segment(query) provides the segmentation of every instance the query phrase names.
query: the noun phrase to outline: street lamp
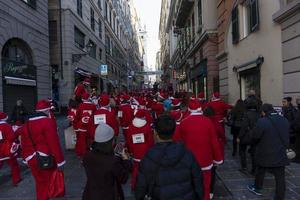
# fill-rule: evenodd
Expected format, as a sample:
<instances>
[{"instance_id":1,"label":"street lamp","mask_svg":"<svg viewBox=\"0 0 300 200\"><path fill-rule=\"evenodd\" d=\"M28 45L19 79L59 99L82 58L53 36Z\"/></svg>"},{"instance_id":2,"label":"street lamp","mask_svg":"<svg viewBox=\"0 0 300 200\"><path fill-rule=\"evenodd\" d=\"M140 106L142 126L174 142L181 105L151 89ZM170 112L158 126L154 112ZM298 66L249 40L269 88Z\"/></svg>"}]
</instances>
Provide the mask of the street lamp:
<instances>
[{"instance_id":1,"label":"street lamp","mask_svg":"<svg viewBox=\"0 0 300 200\"><path fill-rule=\"evenodd\" d=\"M90 40L83 50L85 52L81 54L72 54L72 62L73 64L79 62L81 59L83 57L89 54L89 53L94 46L94 45Z\"/></svg>"}]
</instances>

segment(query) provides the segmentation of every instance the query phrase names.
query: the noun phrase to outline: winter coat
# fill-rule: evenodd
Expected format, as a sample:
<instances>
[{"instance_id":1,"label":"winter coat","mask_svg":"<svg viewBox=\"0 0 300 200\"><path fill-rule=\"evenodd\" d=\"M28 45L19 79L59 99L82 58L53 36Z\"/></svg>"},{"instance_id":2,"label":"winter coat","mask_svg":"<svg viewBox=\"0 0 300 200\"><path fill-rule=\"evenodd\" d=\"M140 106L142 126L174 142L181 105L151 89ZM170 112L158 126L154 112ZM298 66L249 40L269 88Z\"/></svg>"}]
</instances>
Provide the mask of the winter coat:
<instances>
[{"instance_id":1,"label":"winter coat","mask_svg":"<svg viewBox=\"0 0 300 200\"><path fill-rule=\"evenodd\" d=\"M13 109L13 111L11 117L11 121L14 122L20 121L22 124L26 121L28 114L28 113L26 109L22 104L22 106L18 106L16 105Z\"/></svg>"},{"instance_id":2,"label":"winter coat","mask_svg":"<svg viewBox=\"0 0 300 200\"><path fill-rule=\"evenodd\" d=\"M265 117L259 119L255 127L251 132L251 139L256 146L256 150L255 157L257 165L264 167L279 167L284 166L290 164L286 154L286 150L289 145L289 125L288 120L278 114L274 112L274 113L269 114Z\"/></svg>"},{"instance_id":3,"label":"winter coat","mask_svg":"<svg viewBox=\"0 0 300 200\"><path fill-rule=\"evenodd\" d=\"M296 134L298 134L300 137L300 106L297 110L295 115L295 119L293 123L293 128Z\"/></svg>"},{"instance_id":4,"label":"winter coat","mask_svg":"<svg viewBox=\"0 0 300 200\"><path fill-rule=\"evenodd\" d=\"M261 110L262 102L259 98L254 95L251 95L247 97L244 101L245 104L247 109L255 109L259 111Z\"/></svg>"},{"instance_id":5,"label":"winter coat","mask_svg":"<svg viewBox=\"0 0 300 200\"><path fill-rule=\"evenodd\" d=\"M76 125L78 129L76 130L83 132L87 132L88 130L88 123L90 119L93 115L93 114L96 110L96 106L93 103L89 102L84 102L80 104L76 113L76 116L74 122Z\"/></svg>"},{"instance_id":6,"label":"winter coat","mask_svg":"<svg viewBox=\"0 0 300 200\"><path fill-rule=\"evenodd\" d=\"M192 153L186 149L182 143L166 142L168 143L158 143L149 150L144 158L141 162L139 168L135 196L137 200L143 200L146 194L150 194L153 198L153 200L200 200L203 196L203 183L201 169ZM150 185L153 185L153 192L148 192Z\"/></svg>"},{"instance_id":7,"label":"winter coat","mask_svg":"<svg viewBox=\"0 0 300 200\"><path fill-rule=\"evenodd\" d=\"M207 107L212 107L215 113L215 115L219 123L221 123L225 120L224 119L227 115L228 110L233 108L232 107L232 106L219 99L211 101L207 105Z\"/></svg>"},{"instance_id":8,"label":"winter coat","mask_svg":"<svg viewBox=\"0 0 300 200\"><path fill-rule=\"evenodd\" d=\"M11 126L12 125L10 125L4 121L0 121L0 161L9 159L13 156L16 151L16 150L12 148L17 136L14 132Z\"/></svg>"},{"instance_id":9,"label":"winter coat","mask_svg":"<svg viewBox=\"0 0 300 200\"><path fill-rule=\"evenodd\" d=\"M117 157L112 154L110 155L91 151L86 154L83 159L83 166L84 166L87 178L87 182L84 190L82 200L97 200L101 199L110 200L123 200L124 198L123 190L121 185L126 183L128 179L131 168L131 161L124 161Z\"/></svg>"},{"instance_id":10,"label":"winter coat","mask_svg":"<svg viewBox=\"0 0 300 200\"><path fill-rule=\"evenodd\" d=\"M132 109L130 104L128 103L125 104L120 104L122 105L118 108L120 108L118 112L118 116L120 120L120 124L123 128L127 129L128 127L131 123L134 117L133 109Z\"/></svg>"},{"instance_id":11,"label":"winter coat","mask_svg":"<svg viewBox=\"0 0 300 200\"><path fill-rule=\"evenodd\" d=\"M241 145L242 144L251 144L251 140L250 135L251 130L256 126L256 124L260 117L260 115L257 111L253 109L254 110L248 110L244 115L240 132L238 137L239 137Z\"/></svg>"},{"instance_id":12,"label":"winter coat","mask_svg":"<svg viewBox=\"0 0 300 200\"><path fill-rule=\"evenodd\" d=\"M216 131L213 122L208 118L202 115L202 113L190 113L192 114L182 121L179 128L179 133L182 140L186 147L191 151L192 151L196 159L203 170L211 170L214 164L221 164L223 161L223 157L222 152Z\"/></svg>"},{"instance_id":13,"label":"winter coat","mask_svg":"<svg viewBox=\"0 0 300 200\"><path fill-rule=\"evenodd\" d=\"M283 115L288 121L290 125L290 131L289 131L291 135L294 135L295 131L294 130L293 124L296 117L296 111L297 111L294 106L290 104L288 107L283 107L282 112L283 110Z\"/></svg>"}]
</instances>

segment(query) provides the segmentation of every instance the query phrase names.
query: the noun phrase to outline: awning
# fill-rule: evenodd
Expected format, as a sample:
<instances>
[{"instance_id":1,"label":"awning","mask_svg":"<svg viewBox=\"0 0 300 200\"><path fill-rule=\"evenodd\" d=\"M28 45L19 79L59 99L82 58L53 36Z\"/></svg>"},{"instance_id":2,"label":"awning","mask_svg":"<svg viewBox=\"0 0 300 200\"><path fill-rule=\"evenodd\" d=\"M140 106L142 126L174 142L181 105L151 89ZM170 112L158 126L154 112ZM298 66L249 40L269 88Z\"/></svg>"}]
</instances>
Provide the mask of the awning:
<instances>
[{"instance_id":1,"label":"awning","mask_svg":"<svg viewBox=\"0 0 300 200\"><path fill-rule=\"evenodd\" d=\"M264 61L264 57L260 56L258 58L252 61L250 61L241 65L237 66L234 66L233 69L234 72L238 73L248 70L259 67Z\"/></svg>"},{"instance_id":2,"label":"awning","mask_svg":"<svg viewBox=\"0 0 300 200\"><path fill-rule=\"evenodd\" d=\"M75 73L77 73L83 76L91 78L89 77L91 77L93 73L92 73L80 68L76 68L75 71Z\"/></svg>"},{"instance_id":3,"label":"awning","mask_svg":"<svg viewBox=\"0 0 300 200\"><path fill-rule=\"evenodd\" d=\"M14 77L6 76L5 75L6 84L16 85L31 86L36 86L36 80L27 79Z\"/></svg>"}]
</instances>

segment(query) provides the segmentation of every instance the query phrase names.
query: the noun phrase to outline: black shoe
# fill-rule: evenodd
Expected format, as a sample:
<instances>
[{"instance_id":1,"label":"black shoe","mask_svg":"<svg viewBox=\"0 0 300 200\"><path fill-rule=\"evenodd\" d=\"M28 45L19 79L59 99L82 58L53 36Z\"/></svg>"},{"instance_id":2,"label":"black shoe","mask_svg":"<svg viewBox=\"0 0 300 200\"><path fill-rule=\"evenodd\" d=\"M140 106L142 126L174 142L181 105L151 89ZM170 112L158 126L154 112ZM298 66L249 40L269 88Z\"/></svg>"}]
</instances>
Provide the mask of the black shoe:
<instances>
[{"instance_id":1,"label":"black shoe","mask_svg":"<svg viewBox=\"0 0 300 200\"><path fill-rule=\"evenodd\" d=\"M248 190L258 196L262 196L261 190L258 189L254 186L256 185L248 185L247 188Z\"/></svg>"}]
</instances>

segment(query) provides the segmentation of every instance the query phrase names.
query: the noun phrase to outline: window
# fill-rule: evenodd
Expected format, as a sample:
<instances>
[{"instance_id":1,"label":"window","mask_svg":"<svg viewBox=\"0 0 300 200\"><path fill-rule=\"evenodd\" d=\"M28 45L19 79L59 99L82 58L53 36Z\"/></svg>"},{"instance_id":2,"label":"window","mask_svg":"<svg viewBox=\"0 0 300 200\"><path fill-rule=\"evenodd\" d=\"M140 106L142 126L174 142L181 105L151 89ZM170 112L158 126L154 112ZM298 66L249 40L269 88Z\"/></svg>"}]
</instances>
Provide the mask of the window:
<instances>
[{"instance_id":1,"label":"window","mask_svg":"<svg viewBox=\"0 0 300 200\"><path fill-rule=\"evenodd\" d=\"M108 22L108 5L106 1L105 2L105 17Z\"/></svg>"},{"instance_id":2,"label":"window","mask_svg":"<svg viewBox=\"0 0 300 200\"><path fill-rule=\"evenodd\" d=\"M115 14L113 13L112 26L112 27L115 32Z\"/></svg>"},{"instance_id":3,"label":"window","mask_svg":"<svg viewBox=\"0 0 300 200\"><path fill-rule=\"evenodd\" d=\"M77 13L82 19L82 0L77 0Z\"/></svg>"},{"instance_id":4,"label":"window","mask_svg":"<svg viewBox=\"0 0 300 200\"><path fill-rule=\"evenodd\" d=\"M94 58L95 60L96 58L96 46L94 42L90 40L89 39L89 44L91 44L91 47L88 53L90 57Z\"/></svg>"},{"instance_id":5,"label":"window","mask_svg":"<svg viewBox=\"0 0 300 200\"><path fill-rule=\"evenodd\" d=\"M57 43L58 36L57 35L57 21L49 21L49 39L50 43Z\"/></svg>"},{"instance_id":6,"label":"window","mask_svg":"<svg viewBox=\"0 0 300 200\"><path fill-rule=\"evenodd\" d=\"M95 20L94 15L94 11L91 7L90 12L91 24L91 28L94 32L95 30Z\"/></svg>"},{"instance_id":7,"label":"window","mask_svg":"<svg viewBox=\"0 0 300 200\"><path fill-rule=\"evenodd\" d=\"M109 12L109 22L111 26L112 23L112 7L110 7Z\"/></svg>"},{"instance_id":8,"label":"window","mask_svg":"<svg viewBox=\"0 0 300 200\"><path fill-rule=\"evenodd\" d=\"M98 0L97 3L97 4L100 10L101 8L102 10L102 0Z\"/></svg>"},{"instance_id":9,"label":"window","mask_svg":"<svg viewBox=\"0 0 300 200\"><path fill-rule=\"evenodd\" d=\"M21 0L31 7L35 9L36 7L36 0Z\"/></svg>"},{"instance_id":10,"label":"window","mask_svg":"<svg viewBox=\"0 0 300 200\"><path fill-rule=\"evenodd\" d=\"M99 49L99 60L102 60L102 57L103 51L100 47Z\"/></svg>"},{"instance_id":11,"label":"window","mask_svg":"<svg viewBox=\"0 0 300 200\"><path fill-rule=\"evenodd\" d=\"M202 4L201 0L198 0L198 20L199 30L203 29L202 28Z\"/></svg>"},{"instance_id":12,"label":"window","mask_svg":"<svg viewBox=\"0 0 300 200\"><path fill-rule=\"evenodd\" d=\"M100 18L98 24L99 22L99 38L103 39L102 38L102 31L103 33L102 28L102 23Z\"/></svg>"},{"instance_id":13,"label":"window","mask_svg":"<svg viewBox=\"0 0 300 200\"><path fill-rule=\"evenodd\" d=\"M105 40L106 54L110 54L110 39L107 35L105 38Z\"/></svg>"},{"instance_id":14,"label":"window","mask_svg":"<svg viewBox=\"0 0 300 200\"><path fill-rule=\"evenodd\" d=\"M239 40L239 26L238 11L238 7L235 7L232 12L232 39L233 43L237 43Z\"/></svg>"},{"instance_id":15,"label":"window","mask_svg":"<svg viewBox=\"0 0 300 200\"><path fill-rule=\"evenodd\" d=\"M85 47L85 35L76 27L75 26L74 30L75 46L81 49L84 49Z\"/></svg>"},{"instance_id":16,"label":"window","mask_svg":"<svg viewBox=\"0 0 300 200\"><path fill-rule=\"evenodd\" d=\"M250 26L251 32L255 32L254 31L258 30L259 24L259 13L258 0L251 0L250 3Z\"/></svg>"}]
</instances>

